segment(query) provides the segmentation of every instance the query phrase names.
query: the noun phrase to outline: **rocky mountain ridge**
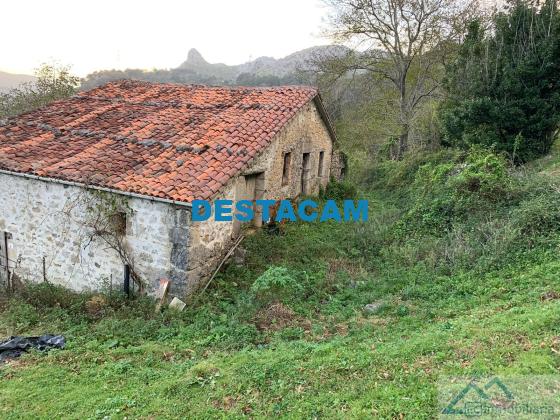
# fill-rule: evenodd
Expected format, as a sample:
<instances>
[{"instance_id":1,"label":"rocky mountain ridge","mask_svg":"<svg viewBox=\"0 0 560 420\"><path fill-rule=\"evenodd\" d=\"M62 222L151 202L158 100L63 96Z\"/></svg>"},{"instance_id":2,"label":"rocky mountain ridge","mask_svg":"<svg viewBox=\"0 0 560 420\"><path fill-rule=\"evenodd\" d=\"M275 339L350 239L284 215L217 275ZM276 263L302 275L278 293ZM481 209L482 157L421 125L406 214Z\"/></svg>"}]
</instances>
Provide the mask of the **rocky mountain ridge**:
<instances>
[{"instance_id":1,"label":"rocky mountain ridge","mask_svg":"<svg viewBox=\"0 0 560 420\"><path fill-rule=\"evenodd\" d=\"M325 45L313 47L298 51L285 57L277 59L265 56L256 59L239 65L227 65L223 63L210 63L206 61L200 52L193 48L187 53L187 59L176 68L146 71L139 69L115 70L102 70L90 74L82 80L82 89L89 89L113 80L124 79L134 79L155 82L219 85L270 86L288 84L307 84L309 80L302 71L311 69L314 61L321 58L344 55L350 50L346 47L335 45Z\"/></svg>"}]
</instances>

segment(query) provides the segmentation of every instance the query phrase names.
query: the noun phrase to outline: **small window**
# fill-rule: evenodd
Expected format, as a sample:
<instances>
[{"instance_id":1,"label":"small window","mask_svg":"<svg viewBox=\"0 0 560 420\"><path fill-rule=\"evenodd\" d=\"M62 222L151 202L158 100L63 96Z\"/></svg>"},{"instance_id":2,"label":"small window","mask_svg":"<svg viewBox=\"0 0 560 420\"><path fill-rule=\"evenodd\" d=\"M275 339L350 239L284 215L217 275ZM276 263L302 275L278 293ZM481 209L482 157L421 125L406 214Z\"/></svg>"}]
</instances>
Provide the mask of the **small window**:
<instances>
[{"instance_id":1,"label":"small window","mask_svg":"<svg viewBox=\"0 0 560 420\"><path fill-rule=\"evenodd\" d=\"M290 152L286 152L288 153L284 153L283 164L282 181L282 185L287 185L289 181L290 176L290 172L291 154Z\"/></svg>"},{"instance_id":2,"label":"small window","mask_svg":"<svg viewBox=\"0 0 560 420\"><path fill-rule=\"evenodd\" d=\"M127 232L127 214L124 212L115 212L111 217L110 222L114 231L114 233L120 236L125 236Z\"/></svg>"},{"instance_id":3,"label":"small window","mask_svg":"<svg viewBox=\"0 0 560 420\"><path fill-rule=\"evenodd\" d=\"M319 152L318 171L318 177L322 177L323 171L324 155L324 151L320 151L322 152Z\"/></svg>"}]
</instances>

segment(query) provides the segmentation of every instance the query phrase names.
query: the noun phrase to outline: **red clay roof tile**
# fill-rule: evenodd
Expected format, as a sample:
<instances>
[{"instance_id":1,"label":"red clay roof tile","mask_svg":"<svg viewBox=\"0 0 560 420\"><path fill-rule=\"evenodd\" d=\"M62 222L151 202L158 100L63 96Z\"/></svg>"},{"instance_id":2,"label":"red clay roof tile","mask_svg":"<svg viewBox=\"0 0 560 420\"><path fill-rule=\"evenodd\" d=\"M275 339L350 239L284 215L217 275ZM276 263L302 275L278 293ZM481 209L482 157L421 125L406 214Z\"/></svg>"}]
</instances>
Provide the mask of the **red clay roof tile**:
<instances>
[{"instance_id":1,"label":"red clay roof tile","mask_svg":"<svg viewBox=\"0 0 560 420\"><path fill-rule=\"evenodd\" d=\"M120 81L107 84L65 100L55 102L44 108L0 122L0 169L77 182L173 200L189 202L196 198L210 198L269 144L274 136L291 117L318 94L315 88L307 87L248 88L244 87L212 87L146 83L137 81Z\"/></svg>"}]
</instances>

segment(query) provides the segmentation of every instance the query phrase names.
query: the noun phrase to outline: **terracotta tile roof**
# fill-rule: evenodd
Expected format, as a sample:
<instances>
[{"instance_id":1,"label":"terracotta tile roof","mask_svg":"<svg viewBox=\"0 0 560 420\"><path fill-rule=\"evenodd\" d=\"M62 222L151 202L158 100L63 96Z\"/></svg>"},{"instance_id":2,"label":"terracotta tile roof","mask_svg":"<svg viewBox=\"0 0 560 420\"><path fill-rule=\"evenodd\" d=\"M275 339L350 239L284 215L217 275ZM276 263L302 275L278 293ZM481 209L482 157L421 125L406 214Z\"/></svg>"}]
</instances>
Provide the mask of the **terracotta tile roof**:
<instances>
[{"instance_id":1,"label":"terracotta tile roof","mask_svg":"<svg viewBox=\"0 0 560 420\"><path fill-rule=\"evenodd\" d=\"M4 121L0 121L0 169L98 186L150 196L188 202L194 199L208 199L270 143L275 134L307 103L317 96L316 89L308 87L245 88L241 87L230 88L160 84L132 81L118 81L81 93L69 99L56 102L44 108Z\"/></svg>"}]
</instances>

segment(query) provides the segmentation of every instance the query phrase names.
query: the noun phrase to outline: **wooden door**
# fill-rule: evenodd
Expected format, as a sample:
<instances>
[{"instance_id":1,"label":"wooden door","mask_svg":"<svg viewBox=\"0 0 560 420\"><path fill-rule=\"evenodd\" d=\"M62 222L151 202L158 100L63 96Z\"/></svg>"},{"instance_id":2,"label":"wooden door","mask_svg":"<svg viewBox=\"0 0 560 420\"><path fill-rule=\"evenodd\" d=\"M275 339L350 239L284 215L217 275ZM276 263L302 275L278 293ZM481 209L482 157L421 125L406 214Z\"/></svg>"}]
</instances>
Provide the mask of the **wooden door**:
<instances>
[{"instance_id":1,"label":"wooden door","mask_svg":"<svg viewBox=\"0 0 560 420\"><path fill-rule=\"evenodd\" d=\"M261 206L257 206L255 202L257 200L264 199L265 181L265 176L264 172L260 172L244 176L244 186L243 191L239 190L239 194L243 199L252 201L254 202L253 207L254 217L251 223L258 228L262 225L262 210ZM241 223L238 221L234 220L233 235L236 236L240 233Z\"/></svg>"},{"instance_id":2,"label":"wooden door","mask_svg":"<svg viewBox=\"0 0 560 420\"><path fill-rule=\"evenodd\" d=\"M246 177L247 190L249 197L248 199L253 201L258 200L262 200L264 197L264 172L259 172L261 173L252 174ZM257 227L262 226L262 207L256 205L256 202L253 207L254 212L253 225Z\"/></svg>"}]
</instances>

